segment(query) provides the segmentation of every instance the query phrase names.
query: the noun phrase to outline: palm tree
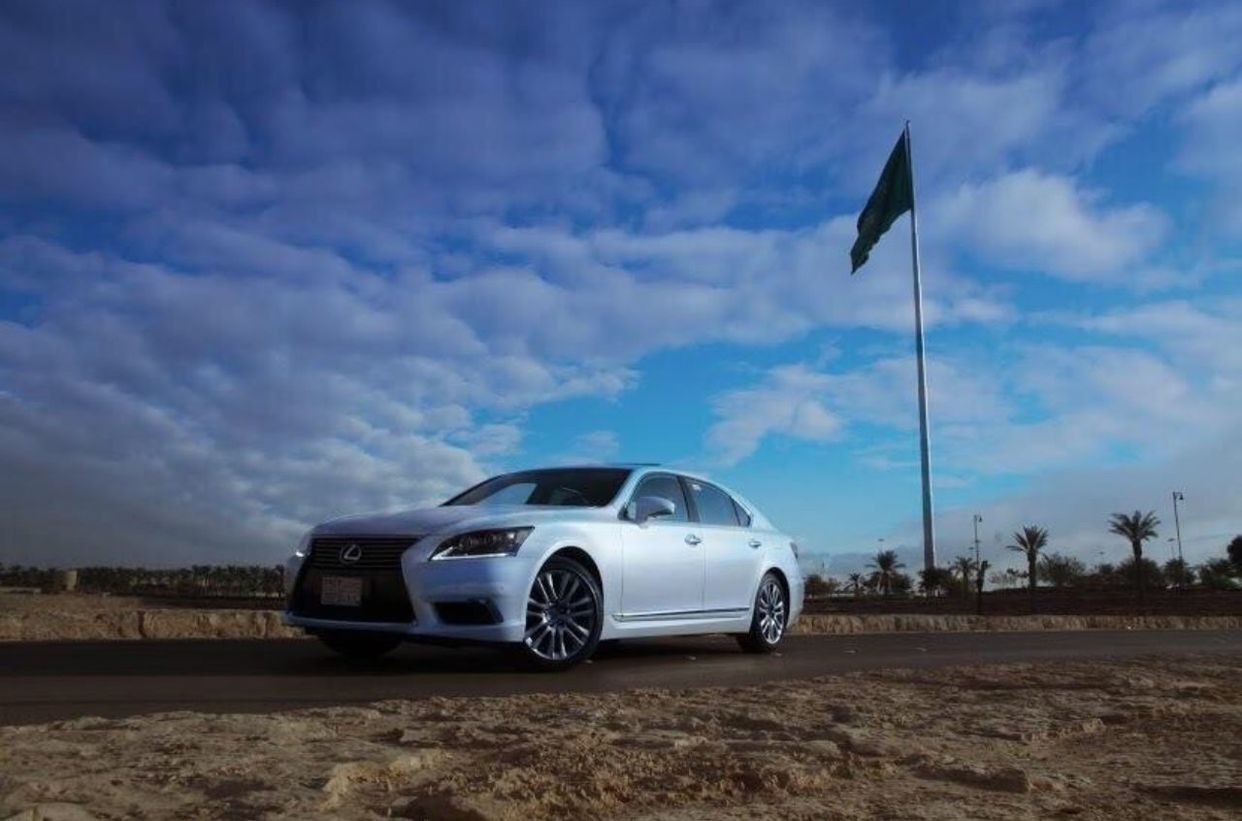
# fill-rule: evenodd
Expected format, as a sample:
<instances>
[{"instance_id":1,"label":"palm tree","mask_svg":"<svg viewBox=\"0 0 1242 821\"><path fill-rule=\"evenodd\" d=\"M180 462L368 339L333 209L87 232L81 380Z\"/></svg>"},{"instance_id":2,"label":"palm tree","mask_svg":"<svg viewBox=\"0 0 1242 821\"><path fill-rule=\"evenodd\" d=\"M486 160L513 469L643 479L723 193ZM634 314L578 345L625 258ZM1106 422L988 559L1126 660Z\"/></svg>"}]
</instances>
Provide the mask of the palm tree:
<instances>
[{"instance_id":1,"label":"palm tree","mask_svg":"<svg viewBox=\"0 0 1242 821\"><path fill-rule=\"evenodd\" d=\"M872 582L882 594L887 595L891 593L898 571L906 566L900 562L894 550L880 550L868 566L876 569L872 575Z\"/></svg>"},{"instance_id":2,"label":"palm tree","mask_svg":"<svg viewBox=\"0 0 1242 821\"><path fill-rule=\"evenodd\" d=\"M1044 528L1032 525L1026 526L1013 534L1014 542L1006 547L1011 550L1025 554L1028 566L1028 580L1030 595L1030 606L1033 613L1036 608L1037 567L1040 551L1048 545L1048 531Z\"/></svg>"},{"instance_id":3,"label":"palm tree","mask_svg":"<svg viewBox=\"0 0 1242 821\"><path fill-rule=\"evenodd\" d=\"M964 598L969 598L970 594L971 580L976 570L976 564L973 558L962 556L957 556L951 566L951 571L960 577L962 594Z\"/></svg>"},{"instance_id":4,"label":"palm tree","mask_svg":"<svg viewBox=\"0 0 1242 821\"><path fill-rule=\"evenodd\" d=\"M855 572L849 574L846 589L852 592L857 599L863 588L863 577L861 573Z\"/></svg>"},{"instance_id":5,"label":"palm tree","mask_svg":"<svg viewBox=\"0 0 1242 821\"><path fill-rule=\"evenodd\" d=\"M1152 510L1145 513L1135 510L1133 514L1115 513L1109 518L1110 532L1121 536L1129 541L1133 552L1136 582L1140 604L1145 603L1145 577L1142 559L1142 543L1158 536L1156 527L1161 523Z\"/></svg>"}]
</instances>

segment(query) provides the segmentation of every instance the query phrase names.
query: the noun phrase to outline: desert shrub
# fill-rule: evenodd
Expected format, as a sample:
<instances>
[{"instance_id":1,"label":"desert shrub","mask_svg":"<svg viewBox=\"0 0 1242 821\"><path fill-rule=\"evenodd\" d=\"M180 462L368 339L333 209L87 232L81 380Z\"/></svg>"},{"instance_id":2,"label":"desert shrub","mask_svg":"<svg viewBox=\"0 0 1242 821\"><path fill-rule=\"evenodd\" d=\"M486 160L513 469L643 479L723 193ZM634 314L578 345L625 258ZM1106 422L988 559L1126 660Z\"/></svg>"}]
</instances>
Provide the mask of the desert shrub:
<instances>
[{"instance_id":1,"label":"desert shrub","mask_svg":"<svg viewBox=\"0 0 1242 821\"><path fill-rule=\"evenodd\" d=\"M1168 586L1163 570L1158 563L1151 559L1145 557L1141 560L1144 576L1145 586L1150 589L1160 589ZM1117 572L1120 584L1117 586L1135 587L1135 560L1131 556L1117 566Z\"/></svg>"},{"instance_id":2,"label":"desert shrub","mask_svg":"<svg viewBox=\"0 0 1242 821\"><path fill-rule=\"evenodd\" d=\"M1168 583L1174 586L1183 587L1193 584L1195 579L1195 574L1183 559L1174 558L1166 561L1163 567L1164 576Z\"/></svg>"},{"instance_id":3,"label":"desert shrub","mask_svg":"<svg viewBox=\"0 0 1242 821\"><path fill-rule=\"evenodd\" d=\"M1198 573L1200 583L1209 589L1226 590L1233 590L1242 588L1242 580L1239 580L1236 567L1227 559L1215 559L1199 567Z\"/></svg>"},{"instance_id":4,"label":"desert shrub","mask_svg":"<svg viewBox=\"0 0 1242 821\"><path fill-rule=\"evenodd\" d=\"M0 586L15 587L47 588L53 585L55 571L51 569L31 567L19 565L8 565L0 564Z\"/></svg>"},{"instance_id":5,"label":"desert shrub","mask_svg":"<svg viewBox=\"0 0 1242 821\"><path fill-rule=\"evenodd\" d=\"M1242 574L1242 535L1237 535L1231 541L1227 547L1227 555L1229 560L1233 565L1237 574Z\"/></svg>"},{"instance_id":6,"label":"desert shrub","mask_svg":"<svg viewBox=\"0 0 1242 821\"><path fill-rule=\"evenodd\" d=\"M939 596L952 594L958 590L958 584L953 573L949 568L939 567L919 571L919 588L925 595Z\"/></svg>"},{"instance_id":7,"label":"desert shrub","mask_svg":"<svg viewBox=\"0 0 1242 821\"><path fill-rule=\"evenodd\" d=\"M1053 553L1042 556L1037 567L1038 580L1056 588L1079 586L1086 580L1087 573L1085 564L1079 559L1057 553Z\"/></svg>"},{"instance_id":8,"label":"desert shrub","mask_svg":"<svg viewBox=\"0 0 1242 821\"><path fill-rule=\"evenodd\" d=\"M841 584L837 579L816 574L812 574L806 577L806 585L805 594L809 597L820 597L829 596L837 592L841 589Z\"/></svg>"}]
</instances>

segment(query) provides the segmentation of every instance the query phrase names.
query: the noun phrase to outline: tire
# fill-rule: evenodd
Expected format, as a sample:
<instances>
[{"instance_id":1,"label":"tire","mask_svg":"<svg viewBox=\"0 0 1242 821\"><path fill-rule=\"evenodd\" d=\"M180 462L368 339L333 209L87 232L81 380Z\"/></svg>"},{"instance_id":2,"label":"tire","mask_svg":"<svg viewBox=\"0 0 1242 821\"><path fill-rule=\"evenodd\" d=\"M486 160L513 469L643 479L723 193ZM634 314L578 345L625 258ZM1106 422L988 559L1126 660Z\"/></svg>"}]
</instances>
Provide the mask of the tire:
<instances>
[{"instance_id":1,"label":"tire","mask_svg":"<svg viewBox=\"0 0 1242 821\"><path fill-rule=\"evenodd\" d=\"M584 566L570 558L554 556L541 567L528 594L525 637L522 642L514 646L517 658L524 666L541 671L556 671L568 669L589 659L598 646L603 620L603 597L598 584Z\"/></svg>"},{"instance_id":2,"label":"tire","mask_svg":"<svg viewBox=\"0 0 1242 821\"><path fill-rule=\"evenodd\" d=\"M344 657L355 660L377 659L390 652L402 643L403 639L400 635L349 631L327 631L316 634L320 641L331 650Z\"/></svg>"},{"instance_id":3,"label":"tire","mask_svg":"<svg viewBox=\"0 0 1242 821\"><path fill-rule=\"evenodd\" d=\"M769 572L763 576L756 594L751 625L749 632L734 636L744 651L752 653L770 653L777 647L784 635L787 624L789 607L788 602L788 595L779 577L775 573Z\"/></svg>"}]
</instances>

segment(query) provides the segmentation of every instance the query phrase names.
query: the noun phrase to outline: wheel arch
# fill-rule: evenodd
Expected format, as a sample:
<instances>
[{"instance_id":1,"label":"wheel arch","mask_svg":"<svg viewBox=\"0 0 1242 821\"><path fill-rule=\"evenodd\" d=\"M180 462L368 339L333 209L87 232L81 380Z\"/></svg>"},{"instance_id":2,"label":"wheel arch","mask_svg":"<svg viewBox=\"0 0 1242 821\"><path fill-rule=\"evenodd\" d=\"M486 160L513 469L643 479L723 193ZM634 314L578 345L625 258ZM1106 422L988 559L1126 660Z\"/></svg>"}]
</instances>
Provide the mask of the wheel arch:
<instances>
[{"instance_id":1,"label":"wheel arch","mask_svg":"<svg viewBox=\"0 0 1242 821\"><path fill-rule=\"evenodd\" d=\"M782 568L777 565L770 565L764 572L760 579L760 583L763 577L770 573L776 576L781 585L787 603L792 604L791 593L789 582L785 572Z\"/></svg>"},{"instance_id":2,"label":"wheel arch","mask_svg":"<svg viewBox=\"0 0 1242 821\"><path fill-rule=\"evenodd\" d=\"M604 590L602 575L598 565L589 552L582 548L574 545L567 545L554 550L545 558L544 563L551 558L560 557L572 559L585 567L594 579L602 595Z\"/></svg>"}]
</instances>

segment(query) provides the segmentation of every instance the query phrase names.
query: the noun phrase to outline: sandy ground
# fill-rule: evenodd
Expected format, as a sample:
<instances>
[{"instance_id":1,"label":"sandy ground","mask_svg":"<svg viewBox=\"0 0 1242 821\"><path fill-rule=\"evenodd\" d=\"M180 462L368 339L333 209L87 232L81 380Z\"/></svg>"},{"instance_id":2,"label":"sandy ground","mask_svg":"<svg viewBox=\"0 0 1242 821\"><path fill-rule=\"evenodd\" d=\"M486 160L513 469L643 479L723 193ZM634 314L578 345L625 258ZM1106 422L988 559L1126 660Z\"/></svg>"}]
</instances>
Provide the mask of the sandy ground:
<instances>
[{"instance_id":1,"label":"sandy ground","mask_svg":"<svg viewBox=\"0 0 1242 821\"><path fill-rule=\"evenodd\" d=\"M1242 816L1242 654L1085 664L1023 665L866 673L749 688L395 702L259 716L208 716L180 712L123 720L84 719L34 727L0 728L0 818L354 818L518 819L637 818L650 819L845 818L1237 818Z\"/></svg>"}]
</instances>

